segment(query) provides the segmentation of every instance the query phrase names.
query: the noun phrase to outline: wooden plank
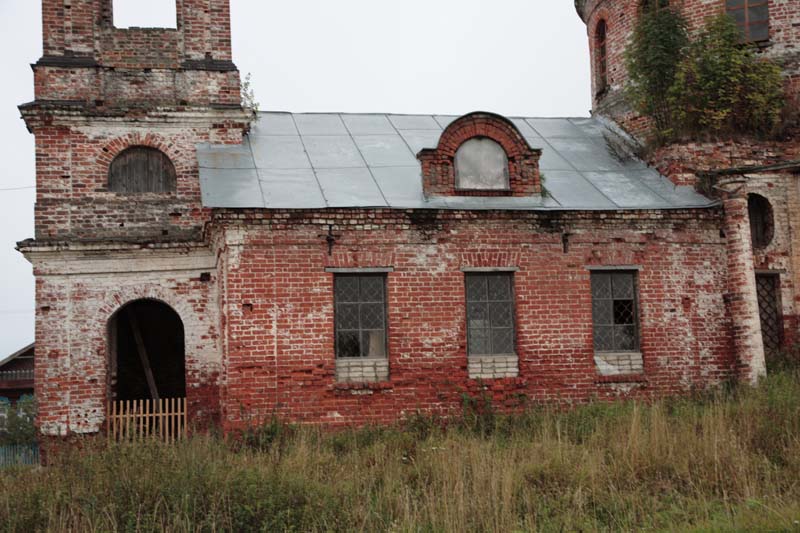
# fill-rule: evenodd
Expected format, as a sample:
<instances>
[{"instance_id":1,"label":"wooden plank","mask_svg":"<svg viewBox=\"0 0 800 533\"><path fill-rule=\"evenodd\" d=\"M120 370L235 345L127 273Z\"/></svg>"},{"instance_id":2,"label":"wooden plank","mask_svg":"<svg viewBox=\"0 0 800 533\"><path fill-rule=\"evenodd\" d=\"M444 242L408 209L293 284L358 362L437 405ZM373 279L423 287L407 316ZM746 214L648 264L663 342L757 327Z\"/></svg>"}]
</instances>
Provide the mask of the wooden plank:
<instances>
[{"instance_id":1,"label":"wooden plank","mask_svg":"<svg viewBox=\"0 0 800 533\"><path fill-rule=\"evenodd\" d=\"M152 399L158 399L158 393L150 365L149 360L143 340L137 317L135 315L130 306L126 307L126 313L129 319L136 346L145 374Z\"/></svg>"}]
</instances>

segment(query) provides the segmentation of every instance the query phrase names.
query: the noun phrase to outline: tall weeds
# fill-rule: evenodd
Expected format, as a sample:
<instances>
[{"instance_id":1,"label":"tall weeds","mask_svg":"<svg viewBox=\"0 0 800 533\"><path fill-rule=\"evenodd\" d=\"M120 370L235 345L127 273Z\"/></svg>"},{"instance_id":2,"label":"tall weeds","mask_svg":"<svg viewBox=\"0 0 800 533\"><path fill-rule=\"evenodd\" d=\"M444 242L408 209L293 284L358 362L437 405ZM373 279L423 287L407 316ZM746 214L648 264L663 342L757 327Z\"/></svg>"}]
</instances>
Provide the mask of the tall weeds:
<instances>
[{"instance_id":1,"label":"tall weeds","mask_svg":"<svg viewBox=\"0 0 800 533\"><path fill-rule=\"evenodd\" d=\"M664 400L649 405L636 403L594 404L563 413L543 406L515 416L503 416L484 405L479 411L466 408L463 419L447 423L419 416L398 427L327 433L314 428L284 426L274 421L233 444L214 437L198 437L179 445L123 445L68 457L57 467L0 471L0 531L23 531L580 531L610 530L717 531L800 531L800 373L791 369L771 376L758 389L742 388L690 398Z\"/></svg>"}]
</instances>

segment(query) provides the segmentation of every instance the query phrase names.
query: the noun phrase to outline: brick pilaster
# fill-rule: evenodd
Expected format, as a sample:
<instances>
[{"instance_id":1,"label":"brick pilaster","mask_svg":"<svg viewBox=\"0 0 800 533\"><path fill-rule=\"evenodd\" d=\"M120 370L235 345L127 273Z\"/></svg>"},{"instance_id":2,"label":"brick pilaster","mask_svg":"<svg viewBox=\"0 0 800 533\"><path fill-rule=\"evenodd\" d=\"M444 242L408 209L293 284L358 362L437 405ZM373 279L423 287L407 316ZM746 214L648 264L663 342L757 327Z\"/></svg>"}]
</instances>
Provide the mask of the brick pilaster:
<instances>
[{"instance_id":1,"label":"brick pilaster","mask_svg":"<svg viewBox=\"0 0 800 533\"><path fill-rule=\"evenodd\" d=\"M719 185L724 191L724 226L727 243L728 284L729 308L732 324L732 337L739 378L753 384L766 374L765 360L756 290L754 265L749 221L747 197L743 190L743 180L730 180Z\"/></svg>"}]
</instances>

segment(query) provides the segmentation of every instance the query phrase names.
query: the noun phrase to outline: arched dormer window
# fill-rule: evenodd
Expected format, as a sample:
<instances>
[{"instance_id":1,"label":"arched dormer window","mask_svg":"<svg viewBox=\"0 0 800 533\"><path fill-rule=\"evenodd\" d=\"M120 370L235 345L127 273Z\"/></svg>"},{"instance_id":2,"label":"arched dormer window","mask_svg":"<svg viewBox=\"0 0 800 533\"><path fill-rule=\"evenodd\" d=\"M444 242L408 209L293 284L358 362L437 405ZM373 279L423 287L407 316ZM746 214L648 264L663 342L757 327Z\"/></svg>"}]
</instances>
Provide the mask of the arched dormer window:
<instances>
[{"instance_id":1,"label":"arched dormer window","mask_svg":"<svg viewBox=\"0 0 800 533\"><path fill-rule=\"evenodd\" d=\"M111 163L108 176L109 190L118 193L167 193L176 191L176 173L174 165L164 153L154 148L143 146L134 146L121 152Z\"/></svg>"},{"instance_id":2,"label":"arched dormer window","mask_svg":"<svg viewBox=\"0 0 800 533\"><path fill-rule=\"evenodd\" d=\"M463 190L509 190L508 156L500 144L493 140L485 137L475 137L466 141L458 148L455 158L456 188Z\"/></svg>"},{"instance_id":3,"label":"arched dormer window","mask_svg":"<svg viewBox=\"0 0 800 533\"><path fill-rule=\"evenodd\" d=\"M604 93L608 86L608 60L607 25L605 20L601 19L598 23L596 28L595 37L596 63L597 63L596 72L597 94Z\"/></svg>"},{"instance_id":4,"label":"arched dormer window","mask_svg":"<svg viewBox=\"0 0 800 533\"><path fill-rule=\"evenodd\" d=\"M756 249L764 248L770 244L774 235L774 218L772 206L767 198L757 194L748 194L748 211L750 223L752 247Z\"/></svg>"}]
</instances>

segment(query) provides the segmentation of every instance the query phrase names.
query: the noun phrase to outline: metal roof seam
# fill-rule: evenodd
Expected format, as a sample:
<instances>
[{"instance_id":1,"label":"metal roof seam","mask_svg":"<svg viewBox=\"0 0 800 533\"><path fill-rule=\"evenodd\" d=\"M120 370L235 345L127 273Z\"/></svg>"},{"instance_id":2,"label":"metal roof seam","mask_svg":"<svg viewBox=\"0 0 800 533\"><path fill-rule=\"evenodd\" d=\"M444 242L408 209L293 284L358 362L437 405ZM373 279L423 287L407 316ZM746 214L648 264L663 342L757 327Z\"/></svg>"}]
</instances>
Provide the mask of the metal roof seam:
<instances>
[{"instance_id":1,"label":"metal roof seam","mask_svg":"<svg viewBox=\"0 0 800 533\"><path fill-rule=\"evenodd\" d=\"M326 207L330 207L330 203L327 198L317 175L316 168L311 158L308 154L307 148L304 140L296 121L294 113L290 114L294 125L298 133L298 136L303 147L304 152L309 161L310 166L321 195L325 203Z\"/></svg>"},{"instance_id":2,"label":"metal roof seam","mask_svg":"<svg viewBox=\"0 0 800 533\"><path fill-rule=\"evenodd\" d=\"M269 205L268 199L261 182L260 176L257 168L255 165L255 155L253 152L252 145L250 142L249 138L245 138L242 142L246 141L251 155L253 159L253 163L256 170L255 174L257 183L260 191L261 191L261 198L264 209Z\"/></svg>"},{"instance_id":3,"label":"metal roof seam","mask_svg":"<svg viewBox=\"0 0 800 533\"><path fill-rule=\"evenodd\" d=\"M368 163L359 145L356 141L350 129L340 114L339 113L339 118L343 123L348 134L352 142L355 146L358 153L368 171L371 178L378 190L385 203L385 207L391 206L387 198L375 177L371 167Z\"/></svg>"}]
</instances>

